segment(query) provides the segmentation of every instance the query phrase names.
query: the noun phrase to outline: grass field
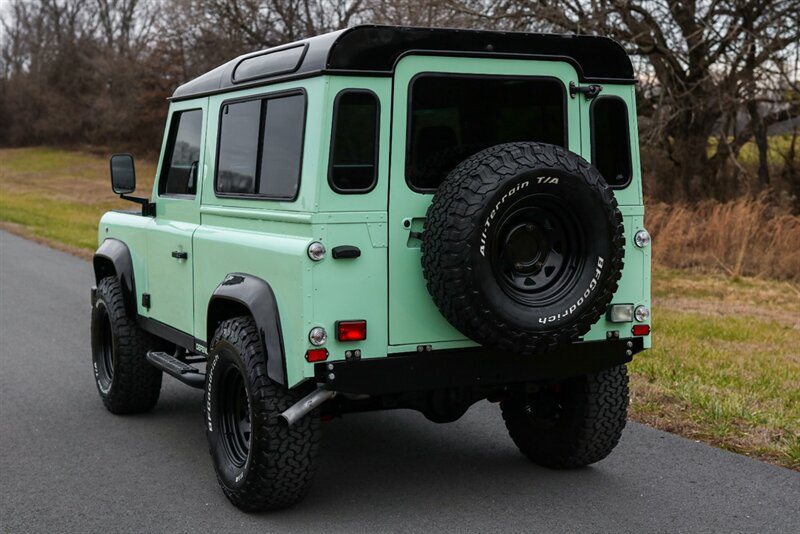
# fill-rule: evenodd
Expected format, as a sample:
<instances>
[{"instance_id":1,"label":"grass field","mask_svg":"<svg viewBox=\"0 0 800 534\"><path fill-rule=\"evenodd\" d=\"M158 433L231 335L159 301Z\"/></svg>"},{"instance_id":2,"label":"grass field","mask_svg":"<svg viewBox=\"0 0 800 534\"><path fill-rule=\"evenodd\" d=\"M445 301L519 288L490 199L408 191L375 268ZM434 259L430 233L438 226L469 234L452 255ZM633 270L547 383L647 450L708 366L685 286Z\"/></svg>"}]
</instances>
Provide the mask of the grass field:
<instances>
[{"instance_id":1,"label":"grass field","mask_svg":"<svg viewBox=\"0 0 800 534\"><path fill-rule=\"evenodd\" d=\"M723 269L716 273L655 267L653 288L654 348L637 357L631 366L632 388L631 419L794 469L800 470L800 316L800 287L797 283L729 275ZM116 208L131 208L131 204L117 200L110 191L107 157L84 152L36 148L32 149L0 149L0 222L5 228L89 258L96 245L96 223L104 211ZM140 195L148 195L154 173L153 163L136 161Z\"/></svg>"}]
</instances>

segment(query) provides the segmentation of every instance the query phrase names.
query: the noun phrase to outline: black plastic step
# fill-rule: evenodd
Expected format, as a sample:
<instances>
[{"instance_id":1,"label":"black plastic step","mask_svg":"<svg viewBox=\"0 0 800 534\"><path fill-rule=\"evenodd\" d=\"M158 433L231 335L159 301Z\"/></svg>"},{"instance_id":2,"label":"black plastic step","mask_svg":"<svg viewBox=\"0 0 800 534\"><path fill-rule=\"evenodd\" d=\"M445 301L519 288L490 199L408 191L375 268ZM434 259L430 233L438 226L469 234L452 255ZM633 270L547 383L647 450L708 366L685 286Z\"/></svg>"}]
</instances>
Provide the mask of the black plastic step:
<instances>
[{"instance_id":1,"label":"black plastic step","mask_svg":"<svg viewBox=\"0 0 800 534\"><path fill-rule=\"evenodd\" d=\"M151 351L147 353L147 359L152 365L182 382L194 388L203 389L205 384L205 374L201 372L196 368L179 360L173 356L164 352L159 352Z\"/></svg>"}]
</instances>

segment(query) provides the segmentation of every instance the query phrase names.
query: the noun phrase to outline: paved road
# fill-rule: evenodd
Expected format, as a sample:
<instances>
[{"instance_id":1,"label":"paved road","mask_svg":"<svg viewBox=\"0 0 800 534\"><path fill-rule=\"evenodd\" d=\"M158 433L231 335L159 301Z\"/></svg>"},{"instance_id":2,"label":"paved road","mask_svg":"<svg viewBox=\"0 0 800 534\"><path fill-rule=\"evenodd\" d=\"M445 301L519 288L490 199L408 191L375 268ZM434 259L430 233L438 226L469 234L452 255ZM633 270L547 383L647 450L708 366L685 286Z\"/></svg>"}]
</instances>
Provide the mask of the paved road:
<instances>
[{"instance_id":1,"label":"paved road","mask_svg":"<svg viewBox=\"0 0 800 534\"><path fill-rule=\"evenodd\" d=\"M520 456L507 436L495 405L477 404L457 423L436 426L412 411L354 415L325 425L321 467L313 491L303 503L290 510L264 515L245 515L231 506L217 487L206 445L201 416L201 392L187 388L166 376L161 401L151 414L123 418L106 413L97 396L89 364L89 288L92 278L90 264L0 231L0 532L281 532L475 531L480 532L800 532L800 474L631 423L614 455L593 467L569 472L555 472L533 466Z\"/></svg>"}]
</instances>

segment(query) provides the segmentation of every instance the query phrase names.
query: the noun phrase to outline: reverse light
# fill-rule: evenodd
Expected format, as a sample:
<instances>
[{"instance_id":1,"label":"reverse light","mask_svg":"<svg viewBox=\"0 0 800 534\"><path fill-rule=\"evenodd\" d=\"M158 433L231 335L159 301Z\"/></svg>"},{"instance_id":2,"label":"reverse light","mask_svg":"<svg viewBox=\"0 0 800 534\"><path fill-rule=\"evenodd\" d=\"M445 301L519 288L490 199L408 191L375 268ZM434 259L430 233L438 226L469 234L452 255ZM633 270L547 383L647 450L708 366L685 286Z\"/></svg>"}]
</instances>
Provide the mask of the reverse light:
<instances>
[{"instance_id":1,"label":"reverse light","mask_svg":"<svg viewBox=\"0 0 800 534\"><path fill-rule=\"evenodd\" d=\"M640 305L635 308L634 312L634 316L637 322L645 322L649 320L650 316L650 312L648 308L644 305Z\"/></svg>"},{"instance_id":2,"label":"reverse light","mask_svg":"<svg viewBox=\"0 0 800 534\"><path fill-rule=\"evenodd\" d=\"M308 362L316 362L325 361L328 357L328 350L323 348L317 349L309 349L306 353L305 357Z\"/></svg>"},{"instance_id":3,"label":"reverse light","mask_svg":"<svg viewBox=\"0 0 800 534\"><path fill-rule=\"evenodd\" d=\"M632 334L635 336L644 336L649 335L651 330L650 325L646 324L640 325L634 325L632 329Z\"/></svg>"},{"instance_id":4,"label":"reverse light","mask_svg":"<svg viewBox=\"0 0 800 534\"><path fill-rule=\"evenodd\" d=\"M354 321L339 321L336 323L337 333L337 341L362 341L366 339L367 330L367 324L365 320L356 320Z\"/></svg>"},{"instance_id":5,"label":"reverse light","mask_svg":"<svg viewBox=\"0 0 800 534\"><path fill-rule=\"evenodd\" d=\"M651 241L651 236L647 230L642 229L637 231L634 237L634 242L638 248L644 248L650 245Z\"/></svg>"},{"instance_id":6,"label":"reverse light","mask_svg":"<svg viewBox=\"0 0 800 534\"><path fill-rule=\"evenodd\" d=\"M327 333L324 328L320 327L315 327L310 330L308 338L311 344L315 346L320 346L324 344L327 340Z\"/></svg>"},{"instance_id":7,"label":"reverse light","mask_svg":"<svg viewBox=\"0 0 800 534\"><path fill-rule=\"evenodd\" d=\"M608 308L607 317L608 321L616 323L633 322L634 308L633 304L613 304Z\"/></svg>"}]
</instances>

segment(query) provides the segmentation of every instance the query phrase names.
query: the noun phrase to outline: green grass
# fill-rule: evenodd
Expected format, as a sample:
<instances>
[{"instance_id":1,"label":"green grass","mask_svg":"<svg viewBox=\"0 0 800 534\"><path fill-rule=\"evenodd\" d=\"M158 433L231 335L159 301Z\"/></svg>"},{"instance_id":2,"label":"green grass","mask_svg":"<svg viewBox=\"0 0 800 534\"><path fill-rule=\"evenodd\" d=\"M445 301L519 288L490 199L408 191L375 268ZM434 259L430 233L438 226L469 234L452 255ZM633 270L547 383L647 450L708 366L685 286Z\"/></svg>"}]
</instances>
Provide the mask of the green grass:
<instances>
[{"instance_id":1,"label":"green grass","mask_svg":"<svg viewBox=\"0 0 800 534\"><path fill-rule=\"evenodd\" d=\"M99 216L106 211L115 207L114 203L100 204L87 204L42 198L34 193L13 193L3 192L0 196L0 220L22 226L34 236L43 240L52 241L71 247L91 251L97 247L97 227Z\"/></svg>"},{"instance_id":2,"label":"green grass","mask_svg":"<svg viewBox=\"0 0 800 534\"><path fill-rule=\"evenodd\" d=\"M747 278L730 279L727 275L657 268L653 277L654 348L636 357L631 365L632 418L650 425L800 470L800 335L800 289L793 283ZM117 200L110 190L107 157L90 153L47 148L0 149L0 219L10 229L88 257L96 246L97 221L107 209L131 208L131 204ZM153 163L137 161L140 194L146 195L152 185Z\"/></svg>"},{"instance_id":3,"label":"green grass","mask_svg":"<svg viewBox=\"0 0 800 534\"><path fill-rule=\"evenodd\" d=\"M655 275L654 348L635 358L631 366L633 402L630 409L635 419L734 451L765 459L800 470L800 351L797 346L800 312L796 303L787 305L784 310L787 320L781 322L758 316L757 308L749 315L735 314L736 304L753 305L753 295L780 283L746 280L737 284L734 302L725 302L713 289L707 292L684 291L673 283L674 272L656 270ZM682 303L698 300L703 303L689 311L678 309L666 302L658 303L665 296ZM716 277L692 273L687 276L696 281L706 279L708 287L715 288L720 285Z\"/></svg>"},{"instance_id":4,"label":"green grass","mask_svg":"<svg viewBox=\"0 0 800 534\"><path fill-rule=\"evenodd\" d=\"M0 149L0 219L6 227L27 236L87 255L97 247L97 224L103 213L111 209L131 209L133 205L118 199L110 189L108 156L81 151L40 147L38 148ZM151 188L154 165L150 162L137 163L138 191L148 194Z\"/></svg>"}]
</instances>

